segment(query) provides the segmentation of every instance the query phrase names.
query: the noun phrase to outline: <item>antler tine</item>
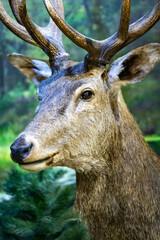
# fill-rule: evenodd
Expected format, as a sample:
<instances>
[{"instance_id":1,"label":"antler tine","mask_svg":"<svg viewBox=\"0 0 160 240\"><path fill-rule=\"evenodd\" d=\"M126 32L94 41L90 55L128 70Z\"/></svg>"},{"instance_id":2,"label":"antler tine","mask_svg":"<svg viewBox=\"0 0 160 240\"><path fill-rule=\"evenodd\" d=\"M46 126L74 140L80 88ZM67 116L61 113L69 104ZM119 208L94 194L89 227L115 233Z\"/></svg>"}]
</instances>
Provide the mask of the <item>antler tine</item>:
<instances>
[{"instance_id":1,"label":"antler tine","mask_svg":"<svg viewBox=\"0 0 160 240\"><path fill-rule=\"evenodd\" d=\"M19 24L20 23L22 25L23 25L18 12L18 8L19 0L9 0L10 6L12 10L13 14Z\"/></svg>"},{"instance_id":2,"label":"antler tine","mask_svg":"<svg viewBox=\"0 0 160 240\"><path fill-rule=\"evenodd\" d=\"M96 46L99 41L94 40L90 38L88 38L83 35L74 29L61 18L55 9L54 5L53 4L52 0L43 0L47 10L50 15L52 19L60 30L73 42L80 47L84 49L89 52L95 51L96 47L98 50L98 47Z\"/></svg>"},{"instance_id":3,"label":"antler tine","mask_svg":"<svg viewBox=\"0 0 160 240\"><path fill-rule=\"evenodd\" d=\"M62 53L62 51L65 55L66 53L62 45L60 44L52 38L51 37L49 33L49 36L44 36L43 32L39 30L43 30L43 28L39 28L32 22L27 13L26 4L26 0L19 0L19 8L18 6L19 11L19 15L24 26L28 32L32 37L39 45L45 52L50 58L54 58L57 53ZM45 31L44 32L45 34Z\"/></svg>"},{"instance_id":4,"label":"antler tine","mask_svg":"<svg viewBox=\"0 0 160 240\"><path fill-rule=\"evenodd\" d=\"M128 16L127 13L123 15L123 10L124 2L126 2L126 7L127 5L127 0L126 1L124 0L123 3L122 9L122 13L123 17L122 16L118 34L116 33L109 38L103 41L101 41L102 46L101 49L101 53L100 60L104 62L106 62L110 60L117 52L126 46L130 43L141 37L143 35L151 28L157 23L160 18L160 0L157 3L150 12L129 26L129 28L127 31L129 20L129 10L128 12ZM126 14L126 27L125 26L125 22L123 25L122 21L125 21L125 20L122 19L125 18Z\"/></svg>"},{"instance_id":5,"label":"antler tine","mask_svg":"<svg viewBox=\"0 0 160 240\"><path fill-rule=\"evenodd\" d=\"M118 37L123 40L125 40L127 38L128 34L129 25L130 19L130 0L123 0L122 8L121 12L120 27L119 25Z\"/></svg>"},{"instance_id":6,"label":"antler tine","mask_svg":"<svg viewBox=\"0 0 160 240\"><path fill-rule=\"evenodd\" d=\"M42 33L43 32L44 35L47 35L48 33L52 34L53 38L55 39L62 44L62 33L61 31L56 25L53 21L51 17L50 20L50 21L48 25L48 26L41 28L40 26L39 29ZM62 19L64 20L64 13L63 0L56 0L58 1L51 0L54 1L54 5Z\"/></svg>"},{"instance_id":7,"label":"antler tine","mask_svg":"<svg viewBox=\"0 0 160 240\"><path fill-rule=\"evenodd\" d=\"M5 26L16 35L20 38L27 42L36 46L38 46L38 45L31 37L25 29L25 28L12 19L6 12L0 0L0 19Z\"/></svg>"},{"instance_id":8,"label":"antler tine","mask_svg":"<svg viewBox=\"0 0 160 240\"><path fill-rule=\"evenodd\" d=\"M63 44L62 41L62 33L55 24L52 20L51 17L49 23L46 27L42 27L38 26L35 24L39 30L44 36L48 36L50 35L61 44Z\"/></svg>"},{"instance_id":9,"label":"antler tine","mask_svg":"<svg viewBox=\"0 0 160 240\"><path fill-rule=\"evenodd\" d=\"M126 43L128 44L145 34L153 25L157 23L160 18L160 0L158 0L157 4L154 7L149 13L145 15L137 21L134 23L130 25L129 30L129 35Z\"/></svg>"},{"instance_id":10,"label":"antler tine","mask_svg":"<svg viewBox=\"0 0 160 240\"><path fill-rule=\"evenodd\" d=\"M44 35L48 35L48 33L52 34L55 39L57 38L59 42L61 42L62 45L62 32L60 31L52 20L51 18L49 23L46 27L42 27L35 25L43 34ZM18 23L20 23L22 26L23 24L19 15L19 3L22 1L18 0L9 0L10 5L13 13ZM64 11L63 4L62 0L57 0L59 1L55 1L55 6L59 13L62 18L64 18Z\"/></svg>"}]
</instances>

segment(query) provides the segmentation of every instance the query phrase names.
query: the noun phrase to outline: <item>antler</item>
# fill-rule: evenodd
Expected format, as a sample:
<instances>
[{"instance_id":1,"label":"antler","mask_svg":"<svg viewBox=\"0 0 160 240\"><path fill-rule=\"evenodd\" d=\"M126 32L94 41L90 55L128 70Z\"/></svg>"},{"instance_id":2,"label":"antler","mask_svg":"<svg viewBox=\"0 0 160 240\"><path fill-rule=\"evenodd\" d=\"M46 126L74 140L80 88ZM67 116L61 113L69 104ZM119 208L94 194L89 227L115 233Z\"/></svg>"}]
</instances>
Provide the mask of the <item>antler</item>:
<instances>
[{"instance_id":1,"label":"antler","mask_svg":"<svg viewBox=\"0 0 160 240\"><path fill-rule=\"evenodd\" d=\"M16 23L9 15L8 15L4 9L2 4L0 0L0 19L5 25L8 28L15 34L19 37L28 42L41 48L47 53L49 57L53 59L56 55L68 55L65 51L63 46L62 43L62 35L61 31L60 31L52 20L51 19L48 25L48 26L43 28L38 26L32 22L27 13L26 6L26 1L24 0L9 0L10 5L13 13L17 21ZM55 6L59 13L63 20L64 17L64 13L62 0L58 0L57 2L56 0Z\"/></svg>"},{"instance_id":2,"label":"antler","mask_svg":"<svg viewBox=\"0 0 160 240\"><path fill-rule=\"evenodd\" d=\"M160 18L160 0L158 0L157 4L154 7L150 12L135 22L133 24L129 25L130 7L130 0L123 0L122 11L121 19L120 23L119 32L114 34L109 38L103 41L101 41L102 46L101 51L101 55L100 60L105 62L106 60L110 60L117 52L126 46L130 43L141 37L143 35L151 28L155 25Z\"/></svg>"},{"instance_id":3,"label":"antler","mask_svg":"<svg viewBox=\"0 0 160 240\"><path fill-rule=\"evenodd\" d=\"M127 45L143 35L160 19L160 0L158 2L154 7L151 12L150 12L131 25L129 25L130 19L130 0L123 0L121 17L120 24L118 32L114 34L114 35L107 39L102 41L98 41L87 37L78 32L74 29L62 19L56 11L53 4L52 0L44 0L45 5L52 19L61 31L73 42L77 45L86 50L89 54L88 61L98 62L99 63L106 64L119 50L123 48Z\"/></svg>"},{"instance_id":4,"label":"antler","mask_svg":"<svg viewBox=\"0 0 160 240\"><path fill-rule=\"evenodd\" d=\"M123 40L125 40L127 38L128 34L129 25L130 21L130 0L124 0L122 6L121 16L119 29L118 34L119 38Z\"/></svg>"},{"instance_id":5,"label":"antler","mask_svg":"<svg viewBox=\"0 0 160 240\"><path fill-rule=\"evenodd\" d=\"M47 27L43 28L39 27L32 22L27 13L26 6L26 0L9 0L13 13L18 23L13 20L5 11L0 0L0 20L13 32L18 36L24 40L32 44L37 45L40 47L49 55L50 59L58 55L68 55L65 51L62 42L62 38L61 31L73 42L80 47L86 50L89 54L87 60L91 65L100 64L106 64L119 50L123 48L127 45L143 35L160 19L160 0L157 3L151 11L143 17L137 21L130 25L130 0L123 0L122 7L121 15L120 24L118 32L113 35L109 38L102 41L95 40L90 38L88 38L77 31L64 21L64 16L63 5L62 0L43 0L46 7L51 17L50 22Z\"/></svg>"},{"instance_id":6,"label":"antler","mask_svg":"<svg viewBox=\"0 0 160 240\"><path fill-rule=\"evenodd\" d=\"M25 29L25 28L16 22L8 15L3 7L2 3L1 2L0 0L0 19L7 28L20 38L27 42L32 44L38 46L38 45L31 37Z\"/></svg>"},{"instance_id":7,"label":"antler","mask_svg":"<svg viewBox=\"0 0 160 240\"><path fill-rule=\"evenodd\" d=\"M54 7L52 0L43 0L47 10L52 19L61 31L73 42L80 47L84 49L89 52L90 52L93 50L95 50L95 46L92 46L96 43L98 43L99 42L93 39L89 38L88 38L80 33L74 29L62 19Z\"/></svg>"},{"instance_id":8,"label":"antler","mask_svg":"<svg viewBox=\"0 0 160 240\"><path fill-rule=\"evenodd\" d=\"M46 37L45 35L46 29L41 28L41 30L32 22L27 13L26 6L26 0L20 0L19 3L18 9L19 11L19 15L22 22L27 31L32 37L41 47L47 54L51 57L55 56L57 53L64 52L64 50L63 46L56 41L55 40L53 37L51 32L49 31L48 30Z\"/></svg>"},{"instance_id":9,"label":"antler","mask_svg":"<svg viewBox=\"0 0 160 240\"><path fill-rule=\"evenodd\" d=\"M53 34L55 39L57 38L59 42L61 42L62 45L62 33L56 26L50 18L50 22L49 22L48 26L42 28L37 26L36 24L36 27L40 29L39 30L43 32L44 35L47 35L48 32L52 32L52 36ZM13 13L18 23L21 23L19 24L23 25L23 21L22 23L19 13L19 8L21 1L22 0L9 0L10 5ZM59 11L61 17L64 18L64 10L63 6L62 1L58 1L60 2L55 2L55 5L58 10L58 13Z\"/></svg>"},{"instance_id":10,"label":"antler","mask_svg":"<svg viewBox=\"0 0 160 240\"><path fill-rule=\"evenodd\" d=\"M10 6L12 10L13 14L19 24L20 23L22 26L23 24L19 15L18 6L19 8L19 2L21 1L17 0L9 0Z\"/></svg>"}]
</instances>

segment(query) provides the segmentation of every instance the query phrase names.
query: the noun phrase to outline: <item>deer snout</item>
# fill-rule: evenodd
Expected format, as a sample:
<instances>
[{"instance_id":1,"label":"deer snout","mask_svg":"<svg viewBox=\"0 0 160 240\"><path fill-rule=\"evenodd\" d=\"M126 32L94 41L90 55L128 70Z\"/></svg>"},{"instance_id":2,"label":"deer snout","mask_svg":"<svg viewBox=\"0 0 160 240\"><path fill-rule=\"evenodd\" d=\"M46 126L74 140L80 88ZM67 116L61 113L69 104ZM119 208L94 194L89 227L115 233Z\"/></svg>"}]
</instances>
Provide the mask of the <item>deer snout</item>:
<instances>
[{"instance_id":1,"label":"deer snout","mask_svg":"<svg viewBox=\"0 0 160 240\"><path fill-rule=\"evenodd\" d=\"M30 153L33 146L33 143L27 142L26 141L23 135L22 135L18 137L11 146L10 148L11 150L11 157L13 161L17 163L22 164L24 159L27 158Z\"/></svg>"}]
</instances>

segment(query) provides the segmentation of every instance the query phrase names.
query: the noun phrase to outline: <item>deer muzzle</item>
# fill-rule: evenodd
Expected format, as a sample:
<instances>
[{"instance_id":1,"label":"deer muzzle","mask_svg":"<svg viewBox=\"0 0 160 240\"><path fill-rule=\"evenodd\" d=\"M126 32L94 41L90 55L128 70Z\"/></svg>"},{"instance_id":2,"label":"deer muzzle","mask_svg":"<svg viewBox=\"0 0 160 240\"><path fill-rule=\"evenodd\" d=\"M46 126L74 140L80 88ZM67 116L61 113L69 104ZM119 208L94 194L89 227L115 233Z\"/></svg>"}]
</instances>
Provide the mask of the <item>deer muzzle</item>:
<instances>
[{"instance_id":1,"label":"deer muzzle","mask_svg":"<svg viewBox=\"0 0 160 240\"><path fill-rule=\"evenodd\" d=\"M18 137L11 146L10 148L11 150L11 157L13 161L17 163L21 164L25 163L23 161L28 157L33 147L33 143L29 142L26 142L26 141L23 135L22 135Z\"/></svg>"}]
</instances>

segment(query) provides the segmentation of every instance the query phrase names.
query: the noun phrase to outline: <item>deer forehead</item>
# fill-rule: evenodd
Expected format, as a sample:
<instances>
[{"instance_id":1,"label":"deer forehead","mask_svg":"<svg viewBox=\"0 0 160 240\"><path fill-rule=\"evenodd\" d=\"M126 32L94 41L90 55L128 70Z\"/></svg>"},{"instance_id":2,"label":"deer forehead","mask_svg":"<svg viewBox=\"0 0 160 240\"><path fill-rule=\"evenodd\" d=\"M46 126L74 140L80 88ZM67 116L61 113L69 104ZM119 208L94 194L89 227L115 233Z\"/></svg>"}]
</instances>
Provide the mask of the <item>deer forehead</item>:
<instances>
[{"instance_id":1,"label":"deer forehead","mask_svg":"<svg viewBox=\"0 0 160 240\"><path fill-rule=\"evenodd\" d=\"M102 100L103 96L107 93L107 85L99 73L95 72L97 73L90 75L87 74L79 76L73 77L63 76L57 79L56 80L52 77L46 80L39 84L38 90L38 94L41 98L40 105L37 109L37 111L45 112L47 115L54 112L54 116L58 114L62 115L66 114L66 110L72 113L73 110L75 110L76 106L79 106L78 110L80 109L85 111L91 109L91 105L93 105L92 110L103 105ZM86 104L79 105L82 93L87 90L91 90L94 94L94 99L86 105ZM108 102L104 99L105 104Z\"/></svg>"},{"instance_id":2,"label":"deer forehead","mask_svg":"<svg viewBox=\"0 0 160 240\"><path fill-rule=\"evenodd\" d=\"M71 76L73 77L67 76L63 76L59 78L56 79L52 77L40 83L37 91L39 96L49 99L54 98L58 100L61 98L65 97L66 100L66 98L70 98L74 95L79 93L86 89L90 89L94 91L98 91L100 92L103 87L107 87L106 83L103 80L102 76L101 76L103 71L94 71L96 72L82 74L78 76Z\"/></svg>"}]
</instances>

